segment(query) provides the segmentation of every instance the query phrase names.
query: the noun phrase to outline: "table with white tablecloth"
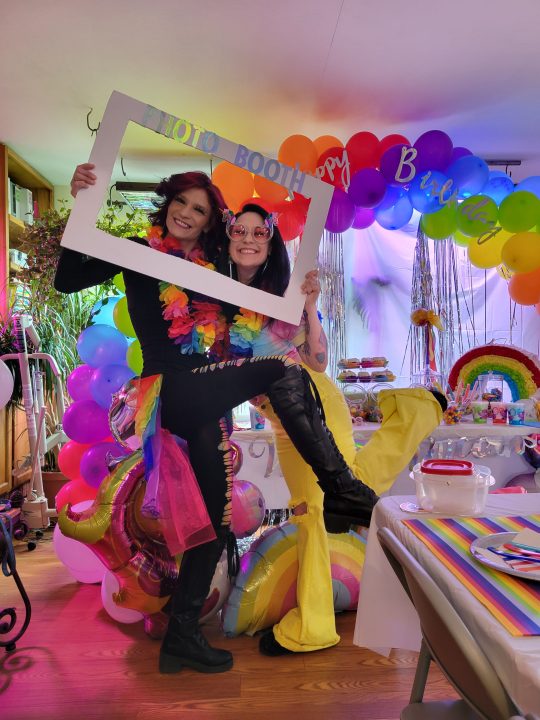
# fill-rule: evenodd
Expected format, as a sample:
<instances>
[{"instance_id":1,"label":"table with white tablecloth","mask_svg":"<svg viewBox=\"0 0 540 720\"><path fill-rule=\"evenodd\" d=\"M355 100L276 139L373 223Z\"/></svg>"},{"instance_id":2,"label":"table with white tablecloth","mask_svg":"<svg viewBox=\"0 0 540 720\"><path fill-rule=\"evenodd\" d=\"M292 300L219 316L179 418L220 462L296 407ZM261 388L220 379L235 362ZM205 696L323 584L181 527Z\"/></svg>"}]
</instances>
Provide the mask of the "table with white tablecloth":
<instances>
[{"instance_id":1,"label":"table with white tablecloth","mask_svg":"<svg viewBox=\"0 0 540 720\"><path fill-rule=\"evenodd\" d=\"M428 514L412 515L401 510L400 503L416 500L410 496L390 496L380 500L375 509L368 537L354 637L354 643L386 655L391 648L419 650L421 638L419 623L415 610L394 573L377 539L377 530L381 527L389 527L399 539L429 573L448 598L490 660L507 691L523 713L540 711L540 635L515 637L494 617L402 521L417 517L434 517ZM529 515L540 513L540 493L522 494L489 495L486 507L481 515L487 517ZM540 605L537 618L534 609L535 620L540 620Z\"/></svg>"}]
</instances>

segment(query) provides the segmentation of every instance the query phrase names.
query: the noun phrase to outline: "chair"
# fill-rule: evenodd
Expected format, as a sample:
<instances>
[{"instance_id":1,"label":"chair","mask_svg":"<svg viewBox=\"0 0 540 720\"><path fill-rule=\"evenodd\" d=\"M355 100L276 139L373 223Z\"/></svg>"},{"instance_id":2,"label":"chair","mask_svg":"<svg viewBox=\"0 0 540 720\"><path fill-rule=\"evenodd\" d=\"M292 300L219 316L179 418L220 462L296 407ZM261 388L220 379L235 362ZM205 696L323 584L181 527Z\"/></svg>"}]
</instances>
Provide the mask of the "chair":
<instances>
[{"instance_id":1,"label":"chair","mask_svg":"<svg viewBox=\"0 0 540 720\"><path fill-rule=\"evenodd\" d=\"M414 605L419 617L423 637L409 704L401 713L400 720L508 720L513 715L519 715L519 709L515 706L502 685L492 666L472 635L443 593L422 567L388 528L381 528L377 534L381 545L394 571ZM455 701L422 702L430 664L433 659L462 698Z\"/></svg>"}]
</instances>

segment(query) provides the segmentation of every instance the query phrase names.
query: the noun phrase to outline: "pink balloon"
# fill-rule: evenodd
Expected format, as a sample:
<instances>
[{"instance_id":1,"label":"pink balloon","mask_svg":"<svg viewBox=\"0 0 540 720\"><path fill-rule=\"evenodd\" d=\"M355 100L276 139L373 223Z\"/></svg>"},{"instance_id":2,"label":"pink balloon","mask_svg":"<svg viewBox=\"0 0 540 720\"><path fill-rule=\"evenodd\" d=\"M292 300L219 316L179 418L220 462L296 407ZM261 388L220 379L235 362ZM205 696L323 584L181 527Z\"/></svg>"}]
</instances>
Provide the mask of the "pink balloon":
<instances>
[{"instance_id":1,"label":"pink balloon","mask_svg":"<svg viewBox=\"0 0 540 720\"><path fill-rule=\"evenodd\" d=\"M261 526L265 513L265 504L263 495L259 488L251 482L235 479L233 483L232 500L232 510L231 529L238 538L243 538L253 534Z\"/></svg>"},{"instance_id":2,"label":"pink balloon","mask_svg":"<svg viewBox=\"0 0 540 720\"><path fill-rule=\"evenodd\" d=\"M62 534L59 525L56 525L53 534L53 545L57 556L60 560L67 568L72 576L80 582L91 584L101 582L106 569L104 565L92 551L84 544L76 540L67 537Z\"/></svg>"},{"instance_id":3,"label":"pink balloon","mask_svg":"<svg viewBox=\"0 0 540 720\"><path fill-rule=\"evenodd\" d=\"M101 595L103 606L107 613L116 621L123 624L132 624L138 622L143 619L143 614L139 611L118 606L114 600L114 596L119 592L120 588L119 582L111 571L106 570L102 576Z\"/></svg>"}]
</instances>

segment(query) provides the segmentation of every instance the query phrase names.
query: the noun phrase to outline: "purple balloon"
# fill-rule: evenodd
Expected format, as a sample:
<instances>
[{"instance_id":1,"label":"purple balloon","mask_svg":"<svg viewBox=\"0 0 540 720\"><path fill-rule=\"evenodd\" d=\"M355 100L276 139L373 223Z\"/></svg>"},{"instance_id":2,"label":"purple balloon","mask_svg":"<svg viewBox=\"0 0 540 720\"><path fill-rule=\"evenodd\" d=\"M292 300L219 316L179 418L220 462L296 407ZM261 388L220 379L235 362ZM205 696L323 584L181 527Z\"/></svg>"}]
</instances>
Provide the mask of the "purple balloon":
<instances>
[{"instance_id":1,"label":"purple balloon","mask_svg":"<svg viewBox=\"0 0 540 720\"><path fill-rule=\"evenodd\" d=\"M443 171L449 164L453 148L453 144L449 136L441 130L431 130L421 135L414 144L414 147L418 153L414 163L418 173L425 170L436 170Z\"/></svg>"},{"instance_id":2,"label":"purple balloon","mask_svg":"<svg viewBox=\"0 0 540 720\"><path fill-rule=\"evenodd\" d=\"M400 199L402 197L408 193L405 188L393 185L389 185L382 200L379 204L375 209L375 213L379 210L384 210L389 208L395 205Z\"/></svg>"},{"instance_id":3,"label":"purple balloon","mask_svg":"<svg viewBox=\"0 0 540 720\"><path fill-rule=\"evenodd\" d=\"M95 367L112 364L125 364L128 345L127 338L118 330L110 326L101 324L97 324L87 328L81 333L77 342L77 350L83 362Z\"/></svg>"},{"instance_id":4,"label":"purple balloon","mask_svg":"<svg viewBox=\"0 0 540 720\"><path fill-rule=\"evenodd\" d=\"M102 441L110 435L107 411L101 407L93 400L81 400L75 402L67 408L64 414L63 421L63 428L65 433L70 439L83 444L91 444Z\"/></svg>"},{"instance_id":5,"label":"purple balloon","mask_svg":"<svg viewBox=\"0 0 540 720\"><path fill-rule=\"evenodd\" d=\"M85 364L77 367L71 372L66 381L67 389L70 396L74 401L83 400L91 400L90 381L95 368Z\"/></svg>"},{"instance_id":6,"label":"purple balloon","mask_svg":"<svg viewBox=\"0 0 540 720\"><path fill-rule=\"evenodd\" d=\"M357 207L366 208L373 208L378 205L384 196L386 188L386 182L384 177L379 170L372 168L366 168L359 171L352 176L348 190L348 194L350 198Z\"/></svg>"},{"instance_id":7,"label":"purple balloon","mask_svg":"<svg viewBox=\"0 0 540 720\"><path fill-rule=\"evenodd\" d=\"M127 381L135 376L135 373L126 365L113 364L100 367L94 370L90 383L90 389L93 399L102 407L106 409L110 407L113 393L117 392Z\"/></svg>"},{"instance_id":8,"label":"purple balloon","mask_svg":"<svg viewBox=\"0 0 540 720\"><path fill-rule=\"evenodd\" d=\"M97 488L105 477L109 474L109 464L118 458L123 458L132 451L124 449L119 443L109 442L101 442L87 449L82 456L80 464L80 469L81 475L85 482L92 487Z\"/></svg>"},{"instance_id":9,"label":"purple balloon","mask_svg":"<svg viewBox=\"0 0 540 720\"><path fill-rule=\"evenodd\" d=\"M398 185L402 186L413 179L416 173L416 166L415 162L411 160L411 153L404 153L404 159L410 162L403 165L399 173L399 179L396 178L402 157L403 149L410 150L410 146L400 144L391 147L383 153L380 162L380 170L388 184ZM402 177L404 182L400 181ZM412 162L412 168L410 163Z\"/></svg>"},{"instance_id":10,"label":"purple balloon","mask_svg":"<svg viewBox=\"0 0 540 720\"><path fill-rule=\"evenodd\" d=\"M325 227L329 232L340 233L350 228L355 216L355 205L345 192L339 188L335 188L326 221Z\"/></svg>"},{"instance_id":11,"label":"purple balloon","mask_svg":"<svg viewBox=\"0 0 540 720\"><path fill-rule=\"evenodd\" d=\"M372 225L375 219L375 210L368 208L361 208L357 207L352 225L353 229L363 229L368 227Z\"/></svg>"},{"instance_id":12,"label":"purple balloon","mask_svg":"<svg viewBox=\"0 0 540 720\"><path fill-rule=\"evenodd\" d=\"M472 155L473 153L465 147L458 146L453 148L449 164L451 164L460 158L468 155Z\"/></svg>"}]
</instances>

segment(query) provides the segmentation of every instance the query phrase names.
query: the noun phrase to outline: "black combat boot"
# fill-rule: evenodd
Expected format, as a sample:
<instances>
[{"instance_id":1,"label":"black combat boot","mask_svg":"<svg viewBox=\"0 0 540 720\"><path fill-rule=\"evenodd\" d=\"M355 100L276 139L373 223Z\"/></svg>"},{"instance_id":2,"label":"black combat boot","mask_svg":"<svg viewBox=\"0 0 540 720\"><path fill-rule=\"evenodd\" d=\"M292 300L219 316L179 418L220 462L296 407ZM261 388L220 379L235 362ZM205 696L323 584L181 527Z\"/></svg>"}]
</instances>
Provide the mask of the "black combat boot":
<instances>
[{"instance_id":1,"label":"black combat boot","mask_svg":"<svg viewBox=\"0 0 540 720\"><path fill-rule=\"evenodd\" d=\"M330 532L346 532L351 525L369 526L373 508L379 498L373 490L356 478L346 463L331 434L324 422L324 418L311 389L312 382L308 373L299 366L291 366L286 369L284 377L271 385L268 394L272 406L289 437L302 457L312 468L324 493L324 518L326 529Z\"/></svg>"},{"instance_id":2,"label":"black combat boot","mask_svg":"<svg viewBox=\"0 0 540 720\"><path fill-rule=\"evenodd\" d=\"M179 672L184 666L203 673L220 673L231 669L233 665L233 656L229 651L210 647L199 626L199 618L206 598L208 594L217 563L227 540L228 529L218 531L218 539L184 552L176 586L171 600L170 609L171 615L166 634L161 647L159 661L159 672L166 674Z\"/></svg>"}]
</instances>

